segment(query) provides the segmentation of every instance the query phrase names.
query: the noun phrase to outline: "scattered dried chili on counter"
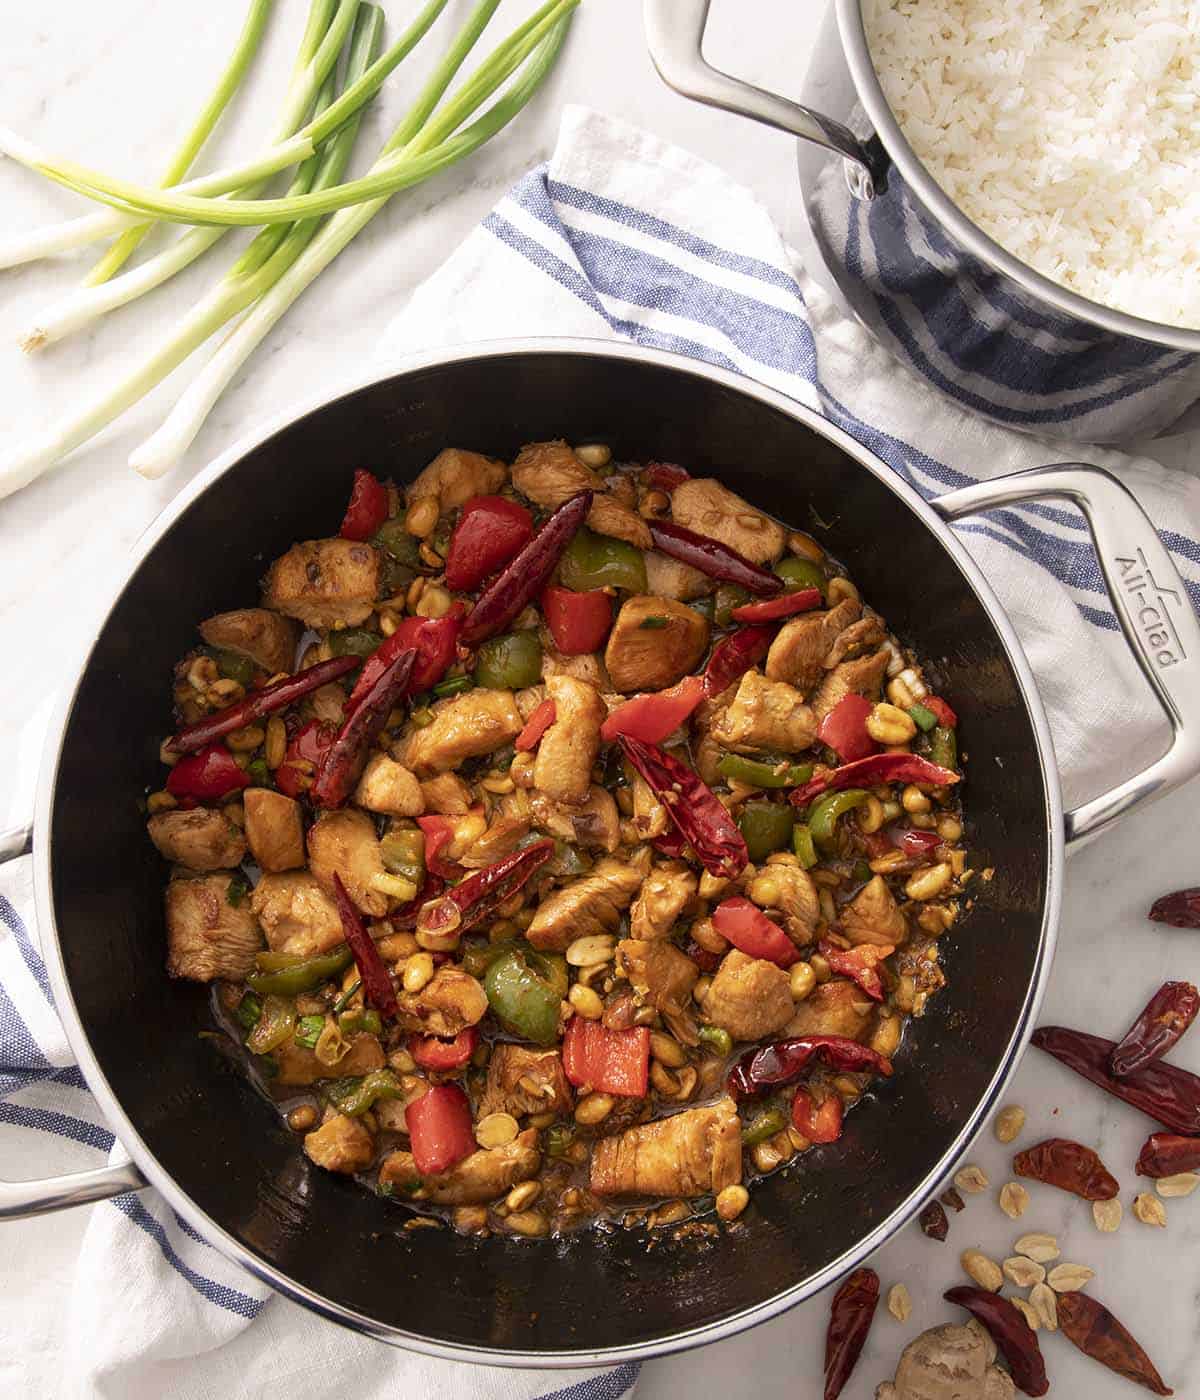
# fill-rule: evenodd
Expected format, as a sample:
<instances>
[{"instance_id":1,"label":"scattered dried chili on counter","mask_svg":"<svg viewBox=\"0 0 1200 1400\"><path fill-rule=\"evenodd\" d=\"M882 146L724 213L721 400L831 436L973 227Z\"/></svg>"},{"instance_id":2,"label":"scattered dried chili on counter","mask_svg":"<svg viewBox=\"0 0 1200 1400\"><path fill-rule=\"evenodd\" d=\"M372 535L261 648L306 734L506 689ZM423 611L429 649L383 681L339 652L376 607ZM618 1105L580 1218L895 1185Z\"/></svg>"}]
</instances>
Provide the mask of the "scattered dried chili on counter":
<instances>
[{"instance_id":1,"label":"scattered dried chili on counter","mask_svg":"<svg viewBox=\"0 0 1200 1400\"><path fill-rule=\"evenodd\" d=\"M1195 986L1186 982L1166 982L1158 990L1112 1053L1109 1066L1113 1075L1121 1079L1161 1058L1182 1036L1191 1025L1200 1009L1200 994Z\"/></svg>"},{"instance_id":2,"label":"scattered dried chili on counter","mask_svg":"<svg viewBox=\"0 0 1200 1400\"><path fill-rule=\"evenodd\" d=\"M1200 1168L1200 1137L1183 1136L1164 1132L1157 1132L1150 1135L1143 1145L1136 1163L1136 1172L1157 1179Z\"/></svg>"},{"instance_id":3,"label":"scattered dried chili on counter","mask_svg":"<svg viewBox=\"0 0 1200 1400\"><path fill-rule=\"evenodd\" d=\"M1015 1385L1026 1395L1039 1398L1048 1392L1049 1384L1036 1334L1012 1302L986 1289L965 1285L951 1288L942 1295L946 1300L965 1308L987 1329L1007 1363Z\"/></svg>"},{"instance_id":4,"label":"scattered dried chili on counter","mask_svg":"<svg viewBox=\"0 0 1200 1400\"><path fill-rule=\"evenodd\" d=\"M1076 1142L1061 1138L1051 1138L1016 1154L1013 1159L1013 1170L1019 1176L1052 1185L1090 1201L1112 1200L1119 1194L1119 1183L1107 1170L1095 1151Z\"/></svg>"},{"instance_id":5,"label":"scattered dried chili on counter","mask_svg":"<svg viewBox=\"0 0 1200 1400\"><path fill-rule=\"evenodd\" d=\"M855 1367L868 1335L879 1300L880 1284L878 1274L870 1268L858 1268L846 1279L833 1298L826 1339L824 1400L837 1400Z\"/></svg>"},{"instance_id":6,"label":"scattered dried chili on counter","mask_svg":"<svg viewBox=\"0 0 1200 1400\"><path fill-rule=\"evenodd\" d=\"M918 1218L921 1230L929 1238L941 1242L947 1238L949 1227L949 1222L945 1210L939 1201L930 1201L922 1210Z\"/></svg>"},{"instance_id":7,"label":"scattered dried chili on counter","mask_svg":"<svg viewBox=\"0 0 1200 1400\"><path fill-rule=\"evenodd\" d=\"M1057 1317L1060 1330L1077 1348L1109 1369L1160 1396L1170 1396L1175 1393L1166 1385L1140 1344L1108 1309L1094 1298L1081 1291L1061 1293L1057 1299Z\"/></svg>"},{"instance_id":8,"label":"scattered dried chili on counter","mask_svg":"<svg viewBox=\"0 0 1200 1400\"><path fill-rule=\"evenodd\" d=\"M1148 915L1149 919L1166 924L1172 927L1190 929L1200 928L1200 887L1179 890L1160 897L1152 905Z\"/></svg>"}]
</instances>

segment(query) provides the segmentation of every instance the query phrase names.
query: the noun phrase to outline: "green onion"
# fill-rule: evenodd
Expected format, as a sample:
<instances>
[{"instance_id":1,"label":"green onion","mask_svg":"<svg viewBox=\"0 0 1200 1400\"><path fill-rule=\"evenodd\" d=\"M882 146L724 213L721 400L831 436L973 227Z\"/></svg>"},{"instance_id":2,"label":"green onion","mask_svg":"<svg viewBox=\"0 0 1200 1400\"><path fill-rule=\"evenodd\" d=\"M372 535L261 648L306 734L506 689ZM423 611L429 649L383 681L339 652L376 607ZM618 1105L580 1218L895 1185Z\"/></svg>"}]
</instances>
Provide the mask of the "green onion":
<instances>
[{"instance_id":1,"label":"green onion","mask_svg":"<svg viewBox=\"0 0 1200 1400\"><path fill-rule=\"evenodd\" d=\"M929 757L930 761L945 769L956 770L958 766L956 730L939 724L932 731L930 737Z\"/></svg>"},{"instance_id":2,"label":"green onion","mask_svg":"<svg viewBox=\"0 0 1200 1400\"><path fill-rule=\"evenodd\" d=\"M324 1015L314 1015L302 1016L298 1022L294 1038L297 1043L308 1049L314 1049L325 1024Z\"/></svg>"},{"instance_id":3,"label":"green onion","mask_svg":"<svg viewBox=\"0 0 1200 1400\"><path fill-rule=\"evenodd\" d=\"M236 1018L244 1029L248 1031L252 1030L261 1017L263 1008L261 999L252 991L247 991L240 1000L236 1009Z\"/></svg>"},{"instance_id":4,"label":"green onion","mask_svg":"<svg viewBox=\"0 0 1200 1400\"><path fill-rule=\"evenodd\" d=\"M337 1000L334 1004L331 1012L336 1016L342 1012L349 1004L349 1003L362 987L362 980L356 980Z\"/></svg>"},{"instance_id":5,"label":"green onion","mask_svg":"<svg viewBox=\"0 0 1200 1400\"><path fill-rule=\"evenodd\" d=\"M651 615L646 617L638 624L639 630L660 630L668 627L668 619L660 615Z\"/></svg>"},{"instance_id":6,"label":"green onion","mask_svg":"<svg viewBox=\"0 0 1200 1400\"><path fill-rule=\"evenodd\" d=\"M472 677L464 675L443 681L433 687L433 695L439 698L459 694L469 690L474 687L474 681Z\"/></svg>"},{"instance_id":7,"label":"green onion","mask_svg":"<svg viewBox=\"0 0 1200 1400\"><path fill-rule=\"evenodd\" d=\"M787 1126L787 1117L781 1106L770 1104L757 1111L752 1119L742 1128L742 1141L744 1146L754 1146L774 1136Z\"/></svg>"},{"instance_id":8,"label":"green onion","mask_svg":"<svg viewBox=\"0 0 1200 1400\"><path fill-rule=\"evenodd\" d=\"M907 712L909 716L920 729L927 732L935 728L938 722L937 716L930 709L918 703L910 707Z\"/></svg>"},{"instance_id":9,"label":"green onion","mask_svg":"<svg viewBox=\"0 0 1200 1400\"><path fill-rule=\"evenodd\" d=\"M250 883L241 871L237 871L231 877L226 890L226 902L233 907L238 907L250 889Z\"/></svg>"}]
</instances>

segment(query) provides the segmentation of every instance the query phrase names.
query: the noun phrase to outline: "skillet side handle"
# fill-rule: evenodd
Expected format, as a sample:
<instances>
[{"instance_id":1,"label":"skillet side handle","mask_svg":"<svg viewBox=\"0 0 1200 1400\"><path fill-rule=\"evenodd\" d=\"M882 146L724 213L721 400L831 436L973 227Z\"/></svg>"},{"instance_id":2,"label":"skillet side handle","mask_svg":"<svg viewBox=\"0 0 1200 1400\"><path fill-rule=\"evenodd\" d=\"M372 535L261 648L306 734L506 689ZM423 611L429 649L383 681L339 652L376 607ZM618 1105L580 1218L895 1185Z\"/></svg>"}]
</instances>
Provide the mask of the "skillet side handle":
<instances>
[{"instance_id":1,"label":"skillet side handle","mask_svg":"<svg viewBox=\"0 0 1200 1400\"><path fill-rule=\"evenodd\" d=\"M846 175L853 195L868 201L885 188L887 159L879 142L863 143L846 126L811 109L726 74L708 64L702 54L702 42L712 0L643 0L644 27L650 56L663 82L684 97L781 129L843 156L847 162Z\"/></svg>"},{"instance_id":2,"label":"skillet side handle","mask_svg":"<svg viewBox=\"0 0 1200 1400\"><path fill-rule=\"evenodd\" d=\"M948 523L964 516L1049 497L1065 499L1077 506L1085 516L1115 614L1131 651L1154 690L1173 728L1172 743L1165 753L1146 769L1065 815L1067 843L1079 843L1094 836L1140 804L1159 797L1200 772L1200 626L1181 577L1151 521L1130 491L1108 471L1092 465L1072 463L1041 467L970 486L938 498L930 504Z\"/></svg>"},{"instance_id":3,"label":"skillet side handle","mask_svg":"<svg viewBox=\"0 0 1200 1400\"><path fill-rule=\"evenodd\" d=\"M130 1190L140 1190L149 1184L133 1162L127 1161L91 1170L45 1179L16 1182L0 1181L0 1221L27 1218L109 1198Z\"/></svg>"}]
</instances>

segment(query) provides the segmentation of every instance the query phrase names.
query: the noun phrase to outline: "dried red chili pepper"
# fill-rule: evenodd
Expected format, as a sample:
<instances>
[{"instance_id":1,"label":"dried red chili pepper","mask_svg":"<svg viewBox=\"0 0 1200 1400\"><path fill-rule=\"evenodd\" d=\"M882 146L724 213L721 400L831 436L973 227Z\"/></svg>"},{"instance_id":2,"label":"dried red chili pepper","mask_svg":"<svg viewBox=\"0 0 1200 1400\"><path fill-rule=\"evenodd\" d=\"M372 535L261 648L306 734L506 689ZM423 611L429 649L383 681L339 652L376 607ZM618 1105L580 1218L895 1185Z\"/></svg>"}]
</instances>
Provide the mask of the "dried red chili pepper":
<instances>
[{"instance_id":1,"label":"dried red chili pepper","mask_svg":"<svg viewBox=\"0 0 1200 1400\"><path fill-rule=\"evenodd\" d=\"M1151 907L1148 916L1151 920L1164 923L1172 927L1188 929L1200 928L1200 888L1187 888L1170 893L1157 899Z\"/></svg>"},{"instance_id":2,"label":"dried red chili pepper","mask_svg":"<svg viewBox=\"0 0 1200 1400\"><path fill-rule=\"evenodd\" d=\"M921 1230L927 1237L942 1243L948 1237L949 1223L944 1207L937 1201L930 1201L920 1213L918 1219Z\"/></svg>"},{"instance_id":3,"label":"dried red chili pepper","mask_svg":"<svg viewBox=\"0 0 1200 1400\"><path fill-rule=\"evenodd\" d=\"M958 773L940 767L914 754L885 752L866 757L817 774L807 783L790 792L790 799L796 806L807 806L813 799L826 791L850 788L867 788L887 782L924 783L939 787L948 786L961 780Z\"/></svg>"},{"instance_id":4,"label":"dried red chili pepper","mask_svg":"<svg viewBox=\"0 0 1200 1400\"><path fill-rule=\"evenodd\" d=\"M942 1295L946 1300L965 1308L987 1329L1007 1363L1015 1386L1030 1397L1041 1397L1049 1391L1049 1384L1036 1334L1011 1301L986 1289L964 1285L951 1288Z\"/></svg>"},{"instance_id":5,"label":"dried red chili pepper","mask_svg":"<svg viewBox=\"0 0 1200 1400\"><path fill-rule=\"evenodd\" d=\"M1175 1392L1164 1383L1159 1373L1139 1343L1109 1310L1094 1298L1081 1291L1062 1293L1056 1300L1059 1329L1081 1351L1109 1369L1160 1396L1171 1396Z\"/></svg>"},{"instance_id":6,"label":"dried red chili pepper","mask_svg":"<svg viewBox=\"0 0 1200 1400\"><path fill-rule=\"evenodd\" d=\"M292 798L300 798L310 788L312 775L320 766L328 749L337 737L338 729L334 725L314 719L302 725L290 735L283 762L274 772L274 780L279 791Z\"/></svg>"},{"instance_id":7,"label":"dried red chili pepper","mask_svg":"<svg viewBox=\"0 0 1200 1400\"><path fill-rule=\"evenodd\" d=\"M826 1340L824 1371L825 1379L824 1400L837 1400L856 1365L868 1335L879 1300L880 1284L878 1274L870 1268L859 1268L850 1275L838 1290L832 1301Z\"/></svg>"},{"instance_id":8,"label":"dried red chili pepper","mask_svg":"<svg viewBox=\"0 0 1200 1400\"><path fill-rule=\"evenodd\" d=\"M1076 1142L1061 1138L1051 1138L1014 1155L1013 1170L1019 1176L1052 1185L1090 1201L1114 1200L1119 1190L1118 1182L1107 1170L1096 1152Z\"/></svg>"},{"instance_id":9,"label":"dried red chili pepper","mask_svg":"<svg viewBox=\"0 0 1200 1400\"><path fill-rule=\"evenodd\" d=\"M694 771L656 746L621 733L617 739L626 756L660 800L668 817L708 872L714 876L735 879L747 865L749 858L745 840L727 810Z\"/></svg>"},{"instance_id":10,"label":"dried red chili pepper","mask_svg":"<svg viewBox=\"0 0 1200 1400\"><path fill-rule=\"evenodd\" d=\"M426 871L444 880L455 879L461 874L461 869L455 862L442 861L441 852L454 841L455 827L448 817L440 814L426 814L415 819L424 836L424 860ZM476 807L476 811L482 812L482 807Z\"/></svg>"},{"instance_id":11,"label":"dried red chili pepper","mask_svg":"<svg viewBox=\"0 0 1200 1400\"><path fill-rule=\"evenodd\" d=\"M456 601L449 612L441 618L408 617L400 621L395 632L363 661L361 672L344 707L344 716L349 717L400 653L409 648L416 648L417 656L409 681L408 692L415 694L429 689L440 680L454 658L457 641L465 613L463 605Z\"/></svg>"},{"instance_id":12,"label":"dried red chili pepper","mask_svg":"<svg viewBox=\"0 0 1200 1400\"><path fill-rule=\"evenodd\" d=\"M1109 1067L1114 1076L1121 1078L1163 1057L1191 1025L1200 1009L1200 994L1195 986L1186 982L1166 982L1160 987L1113 1052Z\"/></svg>"},{"instance_id":13,"label":"dried red chili pepper","mask_svg":"<svg viewBox=\"0 0 1200 1400\"><path fill-rule=\"evenodd\" d=\"M728 1091L736 1099L754 1096L768 1089L797 1079L815 1058L830 1068L842 1072L872 1072L888 1077L893 1073L892 1062L868 1047L846 1037L834 1035L814 1035L783 1040L745 1052L727 1078Z\"/></svg>"},{"instance_id":14,"label":"dried red chili pepper","mask_svg":"<svg viewBox=\"0 0 1200 1400\"><path fill-rule=\"evenodd\" d=\"M327 683L346 675L360 664L360 657L346 656L319 663L253 693L243 700L180 730L165 745L169 751L183 753L194 751L235 730L249 726L256 720L283 709Z\"/></svg>"},{"instance_id":15,"label":"dried red chili pepper","mask_svg":"<svg viewBox=\"0 0 1200 1400\"><path fill-rule=\"evenodd\" d=\"M1075 1072L1117 1098L1139 1109L1172 1131L1186 1135L1200 1135L1200 1077L1161 1061L1153 1063L1119 1080L1111 1074L1108 1064L1115 1042L1083 1032L1052 1026L1039 1028L1032 1036L1032 1043Z\"/></svg>"},{"instance_id":16,"label":"dried red chili pepper","mask_svg":"<svg viewBox=\"0 0 1200 1400\"><path fill-rule=\"evenodd\" d=\"M939 1199L942 1204L951 1207L957 1214L965 1209L965 1203L960 1192L954 1187L949 1187L941 1193Z\"/></svg>"},{"instance_id":17,"label":"dried red chili pepper","mask_svg":"<svg viewBox=\"0 0 1200 1400\"><path fill-rule=\"evenodd\" d=\"M1200 1168L1200 1137L1192 1137L1162 1132L1157 1132L1150 1135L1143 1145L1136 1163L1136 1172L1156 1179Z\"/></svg>"},{"instance_id":18,"label":"dried red chili pepper","mask_svg":"<svg viewBox=\"0 0 1200 1400\"><path fill-rule=\"evenodd\" d=\"M884 987L876 966L895 951L894 945L861 945L852 949L843 949L828 940L821 940L818 946L833 972L852 979L867 996L878 1002L884 999Z\"/></svg>"},{"instance_id":19,"label":"dried red chili pepper","mask_svg":"<svg viewBox=\"0 0 1200 1400\"><path fill-rule=\"evenodd\" d=\"M651 462L643 470L643 477L650 484L658 489L669 492L691 478L690 474L682 467L673 463Z\"/></svg>"},{"instance_id":20,"label":"dried red chili pepper","mask_svg":"<svg viewBox=\"0 0 1200 1400\"><path fill-rule=\"evenodd\" d=\"M314 776L309 796L315 807L339 808L349 798L365 763L370 745L382 730L389 715L408 685L418 653L413 647L399 653L343 724L337 736L327 750Z\"/></svg>"},{"instance_id":21,"label":"dried red chili pepper","mask_svg":"<svg viewBox=\"0 0 1200 1400\"><path fill-rule=\"evenodd\" d=\"M418 916L418 928L421 932L438 935L469 930L491 914L497 906L521 888L553 854L554 842L548 838L532 844L477 872L423 907Z\"/></svg>"},{"instance_id":22,"label":"dried red chili pepper","mask_svg":"<svg viewBox=\"0 0 1200 1400\"><path fill-rule=\"evenodd\" d=\"M708 576L740 585L759 596L770 596L782 591L785 581L777 575L753 563L731 547L713 538L695 532L673 521L653 520L648 522L653 543L661 552L690 565Z\"/></svg>"},{"instance_id":23,"label":"dried red chili pepper","mask_svg":"<svg viewBox=\"0 0 1200 1400\"><path fill-rule=\"evenodd\" d=\"M398 1008L397 998L387 967L369 934L338 873L333 873L334 895L345 939L353 955L363 985L364 999L385 1015L394 1016Z\"/></svg>"},{"instance_id":24,"label":"dried red chili pepper","mask_svg":"<svg viewBox=\"0 0 1200 1400\"><path fill-rule=\"evenodd\" d=\"M732 609L731 616L735 622L750 624L772 622L818 608L822 602L822 593L817 587L799 590L764 601L741 605Z\"/></svg>"},{"instance_id":25,"label":"dried red chili pepper","mask_svg":"<svg viewBox=\"0 0 1200 1400\"><path fill-rule=\"evenodd\" d=\"M467 617L462 634L464 643L473 645L503 630L544 587L567 546L586 518L594 498L591 490L575 494L552 513L531 541L520 550L480 595Z\"/></svg>"},{"instance_id":26,"label":"dried red chili pepper","mask_svg":"<svg viewBox=\"0 0 1200 1400\"><path fill-rule=\"evenodd\" d=\"M835 1092L830 1092L818 1100L808 1089L801 1087L794 1093L791 1109L792 1125L800 1135L813 1144L828 1144L839 1140L843 1132L844 1106L842 1098Z\"/></svg>"},{"instance_id":27,"label":"dried red chili pepper","mask_svg":"<svg viewBox=\"0 0 1200 1400\"><path fill-rule=\"evenodd\" d=\"M705 699L718 695L766 656L774 635L774 629L766 626L740 628L723 639L714 649L703 674Z\"/></svg>"}]
</instances>

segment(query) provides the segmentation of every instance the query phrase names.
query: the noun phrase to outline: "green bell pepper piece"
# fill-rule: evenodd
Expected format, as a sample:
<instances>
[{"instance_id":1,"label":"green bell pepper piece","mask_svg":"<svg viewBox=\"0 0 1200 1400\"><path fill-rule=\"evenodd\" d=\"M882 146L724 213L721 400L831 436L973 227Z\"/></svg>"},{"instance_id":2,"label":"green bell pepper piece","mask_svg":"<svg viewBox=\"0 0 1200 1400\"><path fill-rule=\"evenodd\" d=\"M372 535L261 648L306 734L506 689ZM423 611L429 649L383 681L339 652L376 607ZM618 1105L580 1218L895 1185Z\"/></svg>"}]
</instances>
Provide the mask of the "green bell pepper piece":
<instances>
[{"instance_id":1,"label":"green bell pepper piece","mask_svg":"<svg viewBox=\"0 0 1200 1400\"><path fill-rule=\"evenodd\" d=\"M338 1029L346 1036L361 1032L379 1035L382 1031L382 1021L378 1011L367 1008L342 1012L338 1017Z\"/></svg>"},{"instance_id":2,"label":"green bell pepper piece","mask_svg":"<svg viewBox=\"0 0 1200 1400\"><path fill-rule=\"evenodd\" d=\"M958 763L956 734L954 729L939 725L932 730L930 737L929 758L934 764L953 771L957 771Z\"/></svg>"},{"instance_id":3,"label":"green bell pepper piece","mask_svg":"<svg viewBox=\"0 0 1200 1400\"><path fill-rule=\"evenodd\" d=\"M409 880L419 888L423 885L425 872L424 855L424 835L419 828L393 827L380 840L380 854L386 871Z\"/></svg>"},{"instance_id":4,"label":"green bell pepper piece","mask_svg":"<svg viewBox=\"0 0 1200 1400\"><path fill-rule=\"evenodd\" d=\"M561 559L560 574L562 585L574 591L585 592L609 586L644 595L648 590L644 552L629 543L596 533L584 527L576 532Z\"/></svg>"},{"instance_id":5,"label":"green bell pepper piece","mask_svg":"<svg viewBox=\"0 0 1200 1400\"><path fill-rule=\"evenodd\" d=\"M516 938L495 944L484 942L470 942L463 944L460 950L460 960L462 969L478 979L483 979L488 970L496 960L512 949Z\"/></svg>"},{"instance_id":6,"label":"green bell pepper piece","mask_svg":"<svg viewBox=\"0 0 1200 1400\"><path fill-rule=\"evenodd\" d=\"M383 639L382 635L368 629L358 628L347 628L328 632L327 641L331 655L339 657L353 655L365 657L374 652L382 643Z\"/></svg>"},{"instance_id":7,"label":"green bell pepper piece","mask_svg":"<svg viewBox=\"0 0 1200 1400\"><path fill-rule=\"evenodd\" d=\"M916 703L907 710L908 715L922 731L929 732L937 726L937 717L934 712L923 705Z\"/></svg>"},{"instance_id":8,"label":"green bell pepper piece","mask_svg":"<svg viewBox=\"0 0 1200 1400\"><path fill-rule=\"evenodd\" d=\"M474 687L475 681L469 676L463 675L440 682L434 686L432 692L435 697L441 698L462 693Z\"/></svg>"},{"instance_id":9,"label":"green bell pepper piece","mask_svg":"<svg viewBox=\"0 0 1200 1400\"><path fill-rule=\"evenodd\" d=\"M787 1116L782 1108L777 1105L770 1104L757 1111L749 1123L745 1124L742 1130L742 1141L744 1146L752 1147L767 1140L787 1127Z\"/></svg>"},{"instance_id":10,"label":"green bell pepper piece","mask_svg":"<svg viewBox=\"0 0 1200 1400\"><path fill-rule=\"evenodd\" d=\"M542 649L536 630L508 633L484 642L478 649L474 677L475 684L488 688L515 690L535 685L541 679Z\"/></svg>"},{"instance_id":11,"label":"green bell pepper piece","mask_svg":"<svg viewBox=\"0 0 1200 1400\"><path fill-rule=\"evenodd\" d=\"M549 1045L557 1041L561 1002L567 993L568 977L565 959L560 955L540 953L526 946L507 948L488 968L484 978L484 987L491 1009L504 1027L512 1033L536 1044Z\"/></svg>"},{"instance_id":12,"label":"green bell pepper piece","mask_svg":"<svg viewBox=\"0 0 1200 1400\"><path fill-rule=\"evenodd\" d=\"M297 1019L294 1003L280 996L269 994L263 1004L262 1015L247 1038L246 1045L251 1052L257 1055L267 1054L282 1044L293 1034Z\"/></svg>"},{"instance_id":13,"label":"green bell pepper piece","mask_svg":"<svg viewBox=\"0 0 1200 1400\"><path fill-rule=\"evenodd\" d=\"M826 597L827 581L825 570L817 562L798 556L787 556L776 566L774 572L785 581L789 592L810 588L820 589L823 598Z\"/></svg>"},{"instance_id":14,"label":"green bell pepper piece","mask_svg":"<svg viewBox=\"0 0 1200 1400\"><path fill-rule=\"evenodd\" d=\"M718 760L717 771L722 777L764 788L772 789L799 786L810 781L813 771L813 764L791 764L751 759L738 754L726 753Z\"/></svg>"},{"instance_id":15,"label":"green bell pepper piece","mask_svg":"<svg viewBox=\"0 0 1200 1400\"><path fill-rule=\"evenodd\" d=\"M706 1044L719 1056L725 1057L732 1053L732 1038L729 1032L723 1028L712 1025L700 1025L698 1033L701 1041Z\"/></svg>"},{"instance_id":16,"label":"green bell pepper piece","mask_svg":"<svg viewBox=\"0 0 1200 1400\"><path fill-rule=\"evenodd\" d=\"M831 850L836 844L836 825L841 816L866 802L870 796L869 791L851 788L827 793L815 800L810 810L808 823L815 845L822 850Z\"/></svg>"},{"instance_id":17,"label":"green bell pepper piece","mask_svg":"<svg viewBox=\"0 0 1200 1400\"><path fill-rule=\"evenodd\" d=\"M247 689L252 683L255 671L255 664L250 658L224 648L211 648L210 654L222 676L235 681Z\"/></svg>"},{"instance_id":18,"label":"green bell pepper piece","mask_svg":"<svg viewBox=\"0 0 1200 1400\"><path fill-rule=\"evenodd\" d=\"M342 1113L352 1117L362 1116L378 1099L395 1099L403 1096L403 1090L393 1071L389 1069L378 1069L359 1079L353 1078L329 1081L325 1092L335 1107Z\"/></svg>"},{"instance_id":19,"label":"green bell pepper piece","mask_svg":"<svg viewBox=\"0 0 1200 1400\"><path fill-rule=\"evenodd\" d=\"M406 530L403 518L394 518L385 522L371 539L370 543L398 563L414 571L419 570L422 563L419 552L420 541Z\"/></svg>"},{"instance_id":20,"label":"green bell pepper piece","mask_svg":"<svg viewBox=\"0 0 1200 1400\"><path fill-rule=\"evenodd\" d=\"M749 602L751 596L748 590L737 584L722 582L715 593L714 620L718 626L725 628L733 626L732 610Z\"/></svg>"},{"instance_id":21,"label":"green bell pepper piece","mask_svg":"<svg viewBox=\"0 0 1200 1400\"><path fill-rule=\"evenodd\" d=\"M816 850L811 829L807 823L796 822L793 829L793 850L802 869L810 869L818 863L819 857Z\"/></svg>"},{"instance_id":22,"label":"green bell pepper piece","mask_svg":"<svg viewBox=\"0 0 1200 1400\"><path fill-rule=\"evenodd\" d=\"M793 814L789 804L762 800L745 802L738 819L738 826L745 840L750 860L757 863L773 852L785 848L792 840Z\"/></svg>"},{"instance_id":23,"label":"green bell pepper piece","mask_svg":"<svg viewBox=\"0 0 1200 1400\"><path fill-rule=\"evenodd\" d=\"M259 757L252 760L248 765L246 770L256 787L271 789L275 788L274 778L264 758Z\"/></svg>"},{"instance_id":24,"label":"green bell pepper piece","mask_svg":"<svg viewBox=\"0 0 1200 1400\"><path fill-rule=\"evenodd\" d=\"M331 953L309 958L301 958L294 955L275 953L261 953L256 956L260 971L246 978L247 985L262 996L294 996L311 990L343 972L353 959L349 948L343 945Z\"/></svg>"}]
</instances>

